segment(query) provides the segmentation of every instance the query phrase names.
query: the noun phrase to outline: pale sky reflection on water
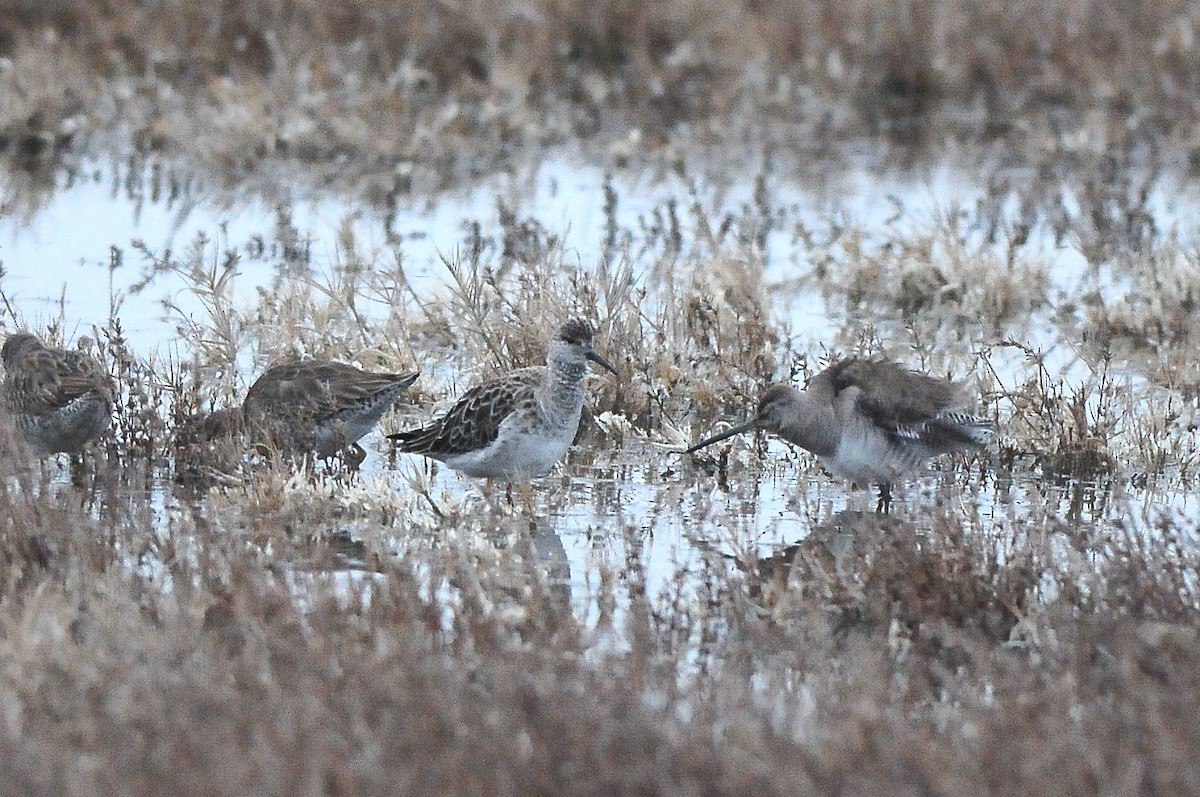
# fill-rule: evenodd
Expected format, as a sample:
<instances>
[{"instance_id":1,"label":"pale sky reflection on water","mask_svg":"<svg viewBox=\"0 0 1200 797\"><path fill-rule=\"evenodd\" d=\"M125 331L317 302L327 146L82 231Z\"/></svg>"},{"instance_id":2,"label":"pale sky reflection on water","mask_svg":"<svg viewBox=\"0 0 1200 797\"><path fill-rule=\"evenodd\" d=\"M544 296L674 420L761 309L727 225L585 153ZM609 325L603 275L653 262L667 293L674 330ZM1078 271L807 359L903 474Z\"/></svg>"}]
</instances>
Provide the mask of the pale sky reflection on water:
<instances>
[{"instance_id":1,"label":"pale sky reflection on water","mask_svg":"<svg viewBox=\"0 0 1200 797\"><path fill-rule=\"evenodd\" d=\"M256 259L246 256L256 241L276 241L276 207L256 198L237 204L197 187L183 200L153 202L121 192L97 170L85 172L53 194L30 219L0 218L0 256L6 272L3 287L19 313L36 327L57 315L60 296L65 299L66 332L102 324L109 314L111 288L122 293L141 278L145 264L130 244L140 240L154 253L185 250L203 234L214 259L229 249L242 253L238 289L248 298L271 278L271 257ZM400 205L391 231L401 239L409 276L415 281L445 279L439 257L451 254L465 237L467 222L478 222L485 236L499 232L497 198L502 199L522 217L534 218L566 243L567 253L586 266L601 258L604 236L604 170L566 160L549 159L525 174L493 176L470 187ZM839 216L878 229L930 224L950 207L972 207L982 193L946 170L932 170L923 178L849 173L830 186L771 179L771 201L788 210L787 219L766 235L767 278L781 282L809 267L791 226L798 222L814 229ZM672 200L686 239L696 229L695 207L712 230L753 205L753 181L722 188L701 188L669 172L652 176L619 172L614 175L620 226L636 231ZM367 253L385 253L390 246L383 212L353 207L336 194L287 202L292 224L311 247L313 271L326 274L335 262L339 229L349 220L359 246ZM186 311L202 312L199 304L176 277L161 274L141 295L125 295L120 314L127 334L141 352L164 345L174 330L163 319L162 299L169 298ZM812 339L819 340L833 328L818 300L798 294L783 308ZM1063 248L1054 253L1069 272L1076 272L1078 253ZM125 259L110 283L109 267L114 247Z\"/></svg>"},{"instance_id":2,"label":"pale sky reflection on water","mask_svg":"<svg viewBox=\"0 0 1200 797\"><path fill-rule=\"evenodd\" d=\"M674 455L645 445L634 457L622 486L598 469L579 469L566 488L557 477L551 489L571 493L536 548L565 578L580 616L594 619L597 562L619 568L630 544L640 545L649 589L654 595L671 587L679 570L695 570L706 557L763 556L798 540L857 499L817 470L784 462L749 501L717 489L710 478L686 487L685 463L661 464ZM135 201L114 190L110 179L79 179L56 193L25 223L0 217L0 256L5 272L3 288L15 310L35 328L58 316L58 298L63 297L68 339L105 324L113 291L123 293L142 276L141 256L130 244L141 240L151 251L182 250L206 235L214 257L228 249L245 252L254 240L276 240L276 209L262 202L207 201L199 192L183 203ZM568 252L586 266L603 256L605 171L566 160L547 160L530 173L487 178L474 186L398 207L392 230L402 241L407 273L414 284L446 278L440 260L463 241L468 223L477 222L485 236L499 233L497 198L565 240ZM790 209L787 223L772 228L766 237L767 280L783 283L808 268L805 250L793 232L796 222L816 228L839 216L881 230L933 224L947 209L972 207L984 194L954 172L934 169L924 179L853 172L833 186L811 187L772 178L772 201ZM669 173L651 176L615 174L620 226L635 231L673 199L686 237L696 230L695 206L712 228L743 213L754 202L752 182L703 191ZM359 247L367 253L386 253L390 246L382 212L355 209L333 195L289 203L291 224L310 242L314 272L328 274L336 260L339 229L350 220ZM170 350L175 326L164 317L164 297L186 312L203 314L202 306L177 276L165 273L140 294L123 296L120 314L126 334L139 355ZM1026 483L1000 496L992 485L971 497L977 512L994 520L1019 524L1033 505L1052 517L1071 510L1066 489L1053 494ZM801 347L832 339L841 326L815 292L798 291L778 303ZM1040 244L1056 264L1052 281L1059 290L1075 289L1087 266L1078 250L1046 240ZM1195 514L1184 493L1161 493L1154 497L1124 496L1143 524L1152 525L1160 512ZM246 301L273 278L272 260L245 257L237 285ZM939 473L928 473L906 489L917 504L938 490ZM382 444L377 435L363 440L372 452L365 473L379 473ZM448 474L439 477L438 490L470 490L471 483ZM1179 216L1181 206L1162 197L1163 227ZM109 277L112 248L122 250L125 263ZM780 443L771 443L767 455L782 461L789 453ZM592 501L590 495L621 492L617 501ZM1060 352L1065 368L1072 353Z\"/></svg>"}]
</instances>

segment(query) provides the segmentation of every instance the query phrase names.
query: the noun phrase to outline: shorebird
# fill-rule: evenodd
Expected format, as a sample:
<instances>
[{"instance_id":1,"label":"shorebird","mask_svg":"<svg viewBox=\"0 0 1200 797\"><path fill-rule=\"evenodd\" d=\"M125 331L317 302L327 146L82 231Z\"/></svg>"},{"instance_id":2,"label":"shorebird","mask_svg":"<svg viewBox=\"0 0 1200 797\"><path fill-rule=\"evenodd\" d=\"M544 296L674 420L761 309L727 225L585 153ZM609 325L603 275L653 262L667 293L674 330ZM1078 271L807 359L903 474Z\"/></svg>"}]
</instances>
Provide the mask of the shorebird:
<instances>
[{"instance_id":1,"label":"shorebird","mask_svg":"<svg viewBox=\"0 0 1200 797\"><path fill-rule=\"evenodd\" d=\"M99 360L83 352L48 347L32 334L21 332L9 335L0 351L6 374L2 389L4 405L24 439L42 453L77 453L88 442L99 437L111 424L114 396L113 380Z\"/></svg>"},{"instance_id":2,"label":"shorebird","mask_svg":"<svg viewBox=\"0 0 1200 797\"><path fill-rule=\"evenodd\" d=\"M269 450L289 454L314 452L321 458L331 457L347 448L358 449L360 463L365 454L356 442L371 430L386 411L392 407L401 392L411 385L419 374L415 372L397 373L368 372L348 364L319 360L306 360L275 365L263 373L248 390L239 419L236 413L218 411L208 422L212 432L227 435L237 431L241 424L253 443L265 445Z\"/></svg>"},{"instance_id":3,"label":"shorebird","mask_svg":"<svg viewBox=\"0 0 1200 797\"><path fill-rule=\"evenodd\" d=\"M593 329L587 321L572 318L563 325L549 345L546 365L520 369L468 390L445 415L425 427L389 435L403 452L420 454L436 459L467 476L513 482L542 476L565 455L576 434L582 410L587 362L593 361L616 375L616 369L593 349Z\"/></svg>"},{"instance_id":4,"label":"shorebird","mask_svg":"<svg viewBox=\"0 0 1200 797\"><path fill-rule=\"evenodd\" d=\"M877 511L890 509L892 482L917 469L930 457L985 446L992 433L992 424L967 412L973 401L968 384L928 376L887 361L850 358L838 361L812 378L804 392L787 385L773 385L764 392L753 418L724 432L698 442L682 453L690 453L745 431L763 429L812 452L831 473L859 485L877 484L881 490Z\"/></svg>"}]
</instances>

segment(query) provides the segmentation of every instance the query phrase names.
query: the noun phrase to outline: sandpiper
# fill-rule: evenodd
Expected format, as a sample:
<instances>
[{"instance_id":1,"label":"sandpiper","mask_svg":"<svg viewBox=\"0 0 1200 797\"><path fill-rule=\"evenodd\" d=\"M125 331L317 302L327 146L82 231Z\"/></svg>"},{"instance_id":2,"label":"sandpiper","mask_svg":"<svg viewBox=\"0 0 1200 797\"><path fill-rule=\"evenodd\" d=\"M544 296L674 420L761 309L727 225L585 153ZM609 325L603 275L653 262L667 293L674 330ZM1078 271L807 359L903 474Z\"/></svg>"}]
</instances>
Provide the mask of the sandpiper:
<instances>
[{"instance_id":1,"label":"sandpiper","mask_svg":"<svg viewBox=\"0 0 1200 797\"><path fill-rule=\"evenodd\" d=\"M593 327L582 319L573 319L565 322L549 345L546 365L520 369L475 387L465 393L444 416L422 428L390 435L402 452L422 454L438 460L468 476L512 482L523 481L545 474L567 451L576 434L584 400L584 381L589 360L616 374L616 369L593 349Z\"/></svg>"},{"instance_id":2,"label":"sandpiper","mask_svg":"<svg viewBox=\"0 0 1200 797\"><path fill-rule=\"evenodd\" d=\"M993 430L990 422L968 413L973 393L967 384L928 376L887 361L851 358L838 361L812 378L806 390L799 391L787 385L773 385L764 392L754 417L724 432L698 442L682 453L690 453L739 433L762 428L814 453L830 473L860 485L879 484L880 494L877 512L890 509L892 482L919 468L926 459L942 454L968 450L987 444Z\"/></svg>"},{"instance_id":3,"label":"sandpiper","mask_svg":"<svg viewBox=\"0 0 1200 797\"><path fill-rule=\"evenodd\" d=\"M265 445L269 450L289 454L316 452L319 457L330 457L347 448L356 449L358 440L371 430L386 411L392 407L401 392L412 384L418 376L417 372L397 373L368 372L348 364L319 360L306 360L274 365L262 374L249 389L243 403L241 420L251 443ZM213 421L214 430L221 432L237 431L237 415L229 415Z\"/></svg>"},{"instance_id":4,"label":"sandpiper","mask_svg":"<svg viewBox=\"0 0 1200 797\"><path fill-rule=\"evenodd\" d=\"M42 453L77 453L88 442L99 437L111 424L114 396L114 383L104 367L96 358L83 352L48 347L32 334L22 332L9 335L0 351L6 374L3 386L3 403L23 438Z\"/></svg>"}]
</instances>

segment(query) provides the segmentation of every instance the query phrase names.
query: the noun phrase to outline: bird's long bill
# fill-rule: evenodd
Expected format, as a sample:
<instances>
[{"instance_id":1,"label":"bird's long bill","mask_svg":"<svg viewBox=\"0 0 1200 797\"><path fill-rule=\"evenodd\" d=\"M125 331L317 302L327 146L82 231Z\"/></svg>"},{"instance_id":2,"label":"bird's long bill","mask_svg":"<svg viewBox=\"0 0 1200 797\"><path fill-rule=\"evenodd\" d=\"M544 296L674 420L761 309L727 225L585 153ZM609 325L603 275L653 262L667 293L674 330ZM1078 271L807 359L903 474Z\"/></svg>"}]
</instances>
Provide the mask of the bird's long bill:
<instances>
[{"instance_id":1,"label":"bird's long bill","mask_svg":"<svg viewBox=\"0 0 1200 797\"><path fill-rule=\"evenodd\" d=\"M757 427L757 418L752 418L744 423L733 427L723 432L696 443L681 453L690 454L698 450L741 433L753 430Z\"/></svg>"},{"instance_id":2,"label":"bird's long bill","mask_svg":"<svg viewBox=\"0 0 1200 797\"><path fill-rule=\"evenodd\" d=\"M598 353L589 349L585 355L586 359L596 363L616 375L618 372L616 368Z\"/></svg>"}]
</instances>

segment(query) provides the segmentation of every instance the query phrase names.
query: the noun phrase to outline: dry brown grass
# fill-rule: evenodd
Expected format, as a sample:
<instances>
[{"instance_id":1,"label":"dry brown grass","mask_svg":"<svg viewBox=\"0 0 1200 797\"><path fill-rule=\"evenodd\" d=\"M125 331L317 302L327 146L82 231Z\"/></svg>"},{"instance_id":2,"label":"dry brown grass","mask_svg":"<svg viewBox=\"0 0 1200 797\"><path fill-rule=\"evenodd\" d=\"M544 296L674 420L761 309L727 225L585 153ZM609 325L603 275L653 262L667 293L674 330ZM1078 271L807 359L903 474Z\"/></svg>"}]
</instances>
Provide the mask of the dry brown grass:
<instances>
[{"instance_id":1,"label":"dry brown grass","mask_svg":"<svg viewBox=\"0 0 1200 797\"><path fill-rule=\"evenodd\" d=\"M156 517L137 491L137 468L110 468L141 457L140 402L132 399L111 446L130 455L97 462L99 478L69 487L43 464L6 479L0 509L0 743L8 793L579 794L1008 793L1129 790L1165 794L1197 794L1194 766L1200 742L1194 717L1200 691L1195 528L1180 518L1123 527L1014 503L1000 519L914 498L898 521L846 513L779 558L730 568L719 556L676 576L661 594L647 590L638 533L612 522L591 531L609 547L624 535L627 553L596 573L595 595L566 599L528 537L528 518L452 496L437 516L415 490L258 468L196 502L195 494L164 495ZM337 350L360 335L381 341L443 338L448 306L479 317L454 329L458 356L495 367L540 355L539 325L503 323L577 308L609 321L603 342L632 373L675 375L658 384L663 407L684 417L703 408L690 389L700 374L711 374L711 401L722 404L756 381L730 353L761 351L775 370L769 296L739 257L714 252L693 263L695 287L679 296L634 284L632 293L597 291L555 260L551 255L490 272L468 262L445 296L378 321L342 312L373 290L366 281L347 291L312 280L291 281L251 311L212 299L213 328L229 324L262 346L285 315L311 325L293 328L304 344ZM988 400L1026 440L1070 422L1060 383L1042 367L1041 380ZM141 396L154 368L123 349L115 325L104 348L130 397ZM209 401L202 364L221 365L225 348L197 346L197 365L171 375L183 405ZM638 419L642 383L617 388L606 380L596 384L597 407ZM752 465L733 474L737 490L780 489ZM551 485L537 494L538 512L554 519L566 509ZM600 607L594 626L570 607L582 600ZM701 509L676 521L699 531L709 523ZM161 423L183 429L191 416L173 411ZM1037 403L1035 423L1021 424L1020 409ZM950 322L933 313L927 334ZM688 512L669 500L656 512ZM197 341L220 338L200 327Z\"/></svg>"},{"instance_id":2,"label":"dry brown grass","mask_svg":"<svg viewBox=\"0 0 1200 797\"><path fill-rule=\"evenodd\" d=\"M1098 249L1085 277L1065 289L1054 270L1067 268L1011 227L1012 214L982 206L971 214L951 207L928 221L905 215L884 230L838 216L814 226L764 184L751 204L715 223L699 203L686 207L667 199L633 227L616 214L624 198L610 181L605 254L589 263L541 221L497 204L498 226L468 228L458 246L446 243L441 286L409 284L403 241L384 251L367 251L344 226L330 264L317 269L286 209L279 210L272 240L258 241L253 268L269 271L268 286L249 297L233 247L201 239L176 252L155 252L139 244L118 268L141 268L145 291L165 272L182 279L207 312L197 316L170 306L186 363L142 362L123 345L118 319L101 336L118 379L130 390L119 421L117 451L170 458L169 437L211 410L238 401L250 380L271 362L297 356L334 357L378 369L427 371L410 393L414 407L436 402L507 369L542 362L548 332L569 315L582 314L598 326L597 346L620 368L621 377L593 379L591 411L617 414L609 426L667 442L704 432L717 420L741 417L769 381L801 381L835 355L885 355L938 374L978 377L983 411L1000 423L999 465L1006 469L1031 464L1054 479L1106 479L1120 462L1139 479L1189 480L1195 468L1193 343L1186 320L1193 290L1194 255L1173 235L1152 230L1123 241L1116 257ZM1085 243L1102 220L1086 208L1053 215L1067 189L1056 184L1017 212L1037 233ZM842 319L831 336L779 323L799 295L821 300L829 317ZM768 265L759 231L795 229L797 268ZM1095 205L1125 182L1097 180ZM1008 230L1008 243L987 242L989 224Z\"/></svg>"},{"instance_id":3,"label":"dry brown grass","mask_svg":"<svg viewBox=\"0 0 1200 797\"><path fill-rule=\"evenodd\" d=\"M407 282L404 247L367 253L346 224L323 271L284 205L256 256L272 276L261 292L239 291L238 259L206 239L172 253L136 246L117 267L182 278L206 314L165 308L178 325L179 359L147 358L124 339L119 302L91 335L122 388L113 430L85 463L38 462L5 439L0 520L0 794L40 794L850 795L1087 793L1200 794L1200 567L1194 518L1138 507L1148 484L1182 497L1196 470L1195 254L1149 213L1162 144L1195 123L1194 8L1175 2L984 5L943 0L897 8L857 3L577 3L397 5L366 1L348 4L0 5L0 133L13 214L32 214L72 153L134 150L127 191L147 158L180 155L218 184L253 194L281 159L306 165L297 181L365 180L364 205L387 205L561 140L600 141L618 166L658 150L681 178L703 181L690 161L724 147L744 176L746 151L785 138L793 154L863 132L913 147L961 136L1016 142L1033 178L997 167L979 208L874 228L836 214L814 229L773 186L795 161L765 157L750 203L720 219L674 198L623 225L620 181L607 181L603 256L584 264L549 225L498 200L494 232L478 225L445 245L445 286L421 291ZM267 362L305 354L425 372L400 411L418 417L480 378L542 360L547 332L570 313L588 316L621 376L591 379L588 399L604 433L587 428L564 473L599 472L583 498L568 479L546 478L534 494L534 519L502 502L440 489L426 468L388 461L383 476L253 465L239 449L205 440L205 413L234 404ZM649 443L674 442L744 413L767 381L800 381L834 355L883 353L925 370L980 379L981 411L999 422L997 451L942 466L943 493L909 493L897 518L792 509L807 538L761 558L748 520L768 491L793 491L810 460L744 439L718 452L715 478ZM567 527L586 536L590 572L570 574L536 545ZM1067 289L1033 240L1040 234L1075 248L1089 272ZM828 338L786 322L788 300L813 296L838 323ZM686 553L656 591L647 550L655 535L680 534ZM764 243L779 231L795 236L795 269L771 269ZM182 173L164 169L150 190L176 197ZM585 531L570 525L568 501L591 502ZM2 293L7 325L25 322Z\"/></svg>"},{"instance_id":4,"label":"dry brown grass","mask_svg":"<svg viewBox=\"0 0 1200 797\"><path fill-rule=\"evenodd\" d=\"M1141 145L1151 136L1175 130L1183 147L1200 110L1193 59L1200 14L1180 0L1150 0L1115 9L1098 0L1078 0L1049 7L1031 1L1001 6L951 0L888 7L864 2L748 3L714 8L691 0L665 2L406 4L362 0L334 7L311 3L106 3L7 3L0 10L0 56L9 59L0 75L0 95L13 110L0 133L0 148L21 160L53 156L114 136L143 153L181 154L229 174L270 174L261 164L296 159L324 176L364 177L377 197L408 193L493 168L526 145L553 140L598 140L619 160L661 150L673 159L673 143L722 140L741 149L748 130L776 151L801 150L866 133L920 149L950 133L972 139L1000 137L1027 148L1080 154ZM625 146L631 127L639 131L633 153Z\"/></svg>"},{"instance_id":5,"label":"dry brown grass","mask_svg":"<svg viewBox=\"0 0 1200 797\"><path fill-rule=\"evenodd\" d=\"M0 737L8 794L396 794L753 794L921 792L985 794L1121 790L1155 794L1197 794L1194 766L1200 741L1194 717L1200 690L1194 541L1187 530L1093 539L1095 574L1051 551L1057 541L1078 539L1080 528L1047 528L993 541L962 529L954 514L937 514L931 538L869 517L844 519L840 532L856 536L856 549L834 568L818 554L790 566L790 584L764 613L755 576L713 569L702 616L676 597L631 590L621 632L632 647L591 649L591 633L565 608L521 539L522 520L476 515L432 545L404 510L387 521L379 509L329 513L298 485L259 486L275 501L228 502L219 529L188 511L171 511L170 537L148 533L138 520L100 519L80 507L77 491L36 479L10 480L3 492L0 690L5 708ZM298 567L316 532L349 523L375 554L370 574L355 579ZM402 535L399 557L372 528L382 521ZM624 578L637 579L640 566L630 561Z\"/></svg>"}]
</instances>

